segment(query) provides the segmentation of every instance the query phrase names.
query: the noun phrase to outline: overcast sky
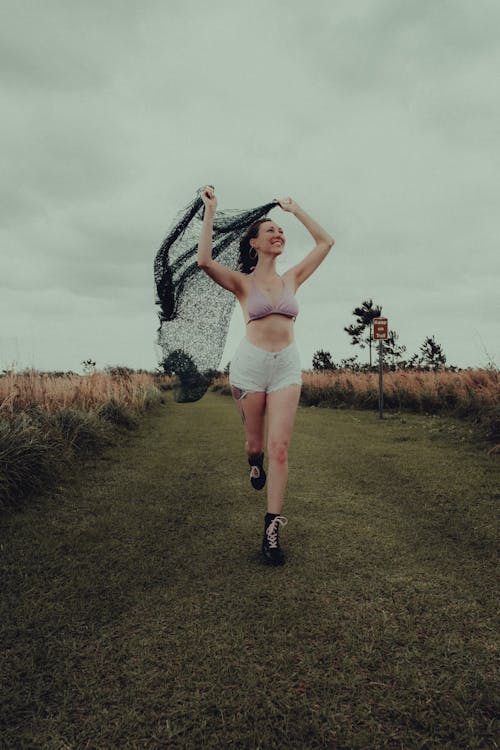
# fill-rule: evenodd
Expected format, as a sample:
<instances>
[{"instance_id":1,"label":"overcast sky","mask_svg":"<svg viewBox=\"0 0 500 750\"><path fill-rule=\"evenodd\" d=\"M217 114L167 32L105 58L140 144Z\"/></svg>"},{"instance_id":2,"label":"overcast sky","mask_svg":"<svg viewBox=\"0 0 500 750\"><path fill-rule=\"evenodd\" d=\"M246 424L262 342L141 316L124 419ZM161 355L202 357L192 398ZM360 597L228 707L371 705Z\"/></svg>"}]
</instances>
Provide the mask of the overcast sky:
<instances>
[{"instance_id":1,"label":"overcast sky","mask_svg":"<svg viewBox=\"0 0 500 750\"><path fill-rule=\"evenodd\" d=\"M353 308L369 297L379 304L411 355L430 334L442 345L451 365L486 366L489 357L500 363L499 143L500 5L497 0L219 0L209 2L173 0L0 0L1 152L0 187L0 367L82 371L81 361L94 358L98 368L118 364L153 370L157 364L155 337L158 323L153 288L153 258L173 218L203 183L215 184L221 208L249 208L290 194L337 239L328 259L299 291L300 313L295 334L305 368L318 348L329 350L336 361L359 352L342 328L354 322ZM272 215L285 229L288 244L278 269L284 271L312 247L308 234L293 216L275 209ZM222 365L227 363L245 328L239 307L235 312Z\"/></svg>"}]
</instances>

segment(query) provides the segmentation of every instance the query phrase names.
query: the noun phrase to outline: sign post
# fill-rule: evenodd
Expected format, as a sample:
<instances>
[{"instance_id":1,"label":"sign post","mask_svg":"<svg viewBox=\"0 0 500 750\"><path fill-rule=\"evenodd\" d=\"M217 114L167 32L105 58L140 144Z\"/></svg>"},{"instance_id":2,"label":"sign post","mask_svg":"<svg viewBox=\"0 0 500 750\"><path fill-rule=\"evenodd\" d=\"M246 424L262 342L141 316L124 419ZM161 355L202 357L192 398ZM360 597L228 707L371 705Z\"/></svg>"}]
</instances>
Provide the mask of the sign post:
<instances>
[{"instance_id":1,"label":"sign post","mask_svg":"<svg viewBox=\"0 0 500 750\"><path fill-rule=\"evenodd\" d=\"M380 317L373 320L373 339L379 341L379 392L378 396L379 416L381 420L383 417L383 341L389 339L388 330L388 319Z\"/></svg>"}]
</instances>

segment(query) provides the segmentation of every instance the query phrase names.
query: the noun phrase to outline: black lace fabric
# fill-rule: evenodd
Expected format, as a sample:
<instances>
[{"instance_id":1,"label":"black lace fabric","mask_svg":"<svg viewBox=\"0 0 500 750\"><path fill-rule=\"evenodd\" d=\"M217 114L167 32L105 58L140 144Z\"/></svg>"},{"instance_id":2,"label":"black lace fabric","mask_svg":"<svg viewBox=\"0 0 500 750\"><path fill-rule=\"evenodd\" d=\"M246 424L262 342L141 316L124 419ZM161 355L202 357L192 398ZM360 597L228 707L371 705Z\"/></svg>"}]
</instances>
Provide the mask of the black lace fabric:
<instances>
[{"instance_id":1,"label":"black lace fabric","mask_svg":"<svg viewBox=\"0 0 500 750\"><path fill-rule=\"evenodd\" d=\"M200 189L194 199L178 213L155 258L154 275L156 290L156 303L160 305L157 343L162 353L160 363L164 371L177 377L175 396L177 402L191 402L199 400L204 394L218 371L235 302L234 295L216 284L197 264L197 251L204 208ZM237 270L240 240L252 223L265 215L278 204L273 202L248 210L217 210L214 219L212 257L229 268Z\"/></svg>"}]
</instances>

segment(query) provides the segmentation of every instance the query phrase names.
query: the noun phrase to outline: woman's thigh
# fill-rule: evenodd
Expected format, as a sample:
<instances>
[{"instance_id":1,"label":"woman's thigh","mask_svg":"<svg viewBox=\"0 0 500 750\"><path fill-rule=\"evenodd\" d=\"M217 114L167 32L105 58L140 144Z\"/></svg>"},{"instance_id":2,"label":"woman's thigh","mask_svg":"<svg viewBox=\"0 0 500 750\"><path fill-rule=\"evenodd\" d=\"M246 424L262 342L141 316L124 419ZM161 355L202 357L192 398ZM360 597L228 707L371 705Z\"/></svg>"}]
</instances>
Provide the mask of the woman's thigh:
<instances>
[{"instance_id":1,"label":"woman's thigh","mask_svg":"<svg viewBox=\"0 0 500 750\"><path fill-rule=\"evenodd\" d=\"M269 445L280 443L284 443L288 445L293 427L300 397L301 389L300 385L294 384L267 394L268 439Z\"/></svg>"},{"instance_id":2,"label":"woman's thigh","mask_svg":"<svg viewBox=\"0 0 500 750\"><path fill-rule=\"evenodd\" d=\"M240 413L247 441L251 443L256 441L260 444L264 445L265 426L266 396L266 392L246 392L232 385L232 391L235 402Z\"/></svg>"}]
</instances>

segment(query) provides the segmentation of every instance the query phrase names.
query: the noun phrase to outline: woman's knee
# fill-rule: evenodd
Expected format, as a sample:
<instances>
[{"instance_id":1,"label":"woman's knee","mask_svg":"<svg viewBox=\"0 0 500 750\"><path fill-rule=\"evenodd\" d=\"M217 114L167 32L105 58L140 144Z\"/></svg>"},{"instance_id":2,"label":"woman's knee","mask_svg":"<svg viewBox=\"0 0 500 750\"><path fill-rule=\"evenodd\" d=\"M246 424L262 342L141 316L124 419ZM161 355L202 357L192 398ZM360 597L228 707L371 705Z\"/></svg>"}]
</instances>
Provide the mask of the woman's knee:
<instances>
[{"instance_id":1,"label":"woman's knee","mask_svg":"<svg viewBox=\"0 0 500 750\"><path fill-rule=\"evenodd\" d=\"M269 459L274 461L282 465L287 463L288 459L288 452L289 442L286 440L270 440L268 447Z\"/></svg>"}]
</instances>

